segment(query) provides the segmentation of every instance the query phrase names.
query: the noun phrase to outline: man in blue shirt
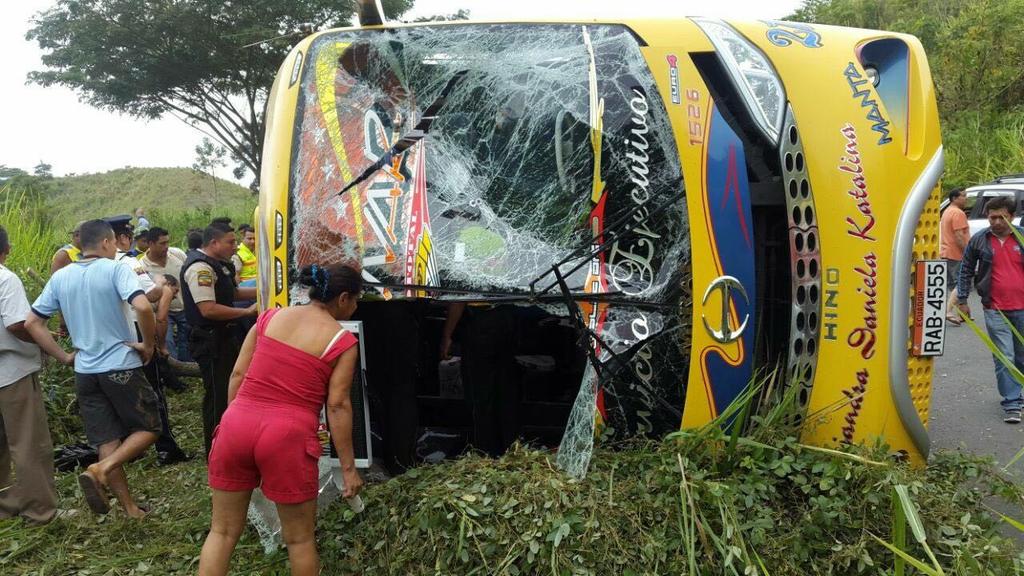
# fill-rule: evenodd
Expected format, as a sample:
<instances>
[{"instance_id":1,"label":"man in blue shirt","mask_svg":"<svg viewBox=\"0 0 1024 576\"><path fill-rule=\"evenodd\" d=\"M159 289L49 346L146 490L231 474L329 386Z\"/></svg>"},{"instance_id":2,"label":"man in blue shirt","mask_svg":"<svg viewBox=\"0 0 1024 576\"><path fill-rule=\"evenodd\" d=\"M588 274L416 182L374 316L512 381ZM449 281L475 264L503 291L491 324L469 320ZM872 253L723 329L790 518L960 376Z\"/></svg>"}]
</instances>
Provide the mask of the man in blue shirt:
<instances>
[{"instance_id":1,"label":"man in blue shirt","mask_svg":"<svg viewBox=\"0 0 1024 576\"><path fill-rule=\"evenodd\" d=\"M155 327L154 313L136 277L129 268L113 260L117 251L112 227L101 219L83 223L80 233L82 258L56 272L35 301L25 326L35 341L44 351L58 359L68 357L51 336L46 324L47 319L58 312L63 315L76 350L74 361L76 392L87 439L98 449L100 459L77 478L89 506L96 514L110 511L105 488L110 488L131 518L142 518L147 513L132 500L122 466L155 442L161 428L157 397L140 369L153 355ZM126 314L129 304L136 313L143 340L137 343L134 329Z\"/></svg>"}]
</instances>

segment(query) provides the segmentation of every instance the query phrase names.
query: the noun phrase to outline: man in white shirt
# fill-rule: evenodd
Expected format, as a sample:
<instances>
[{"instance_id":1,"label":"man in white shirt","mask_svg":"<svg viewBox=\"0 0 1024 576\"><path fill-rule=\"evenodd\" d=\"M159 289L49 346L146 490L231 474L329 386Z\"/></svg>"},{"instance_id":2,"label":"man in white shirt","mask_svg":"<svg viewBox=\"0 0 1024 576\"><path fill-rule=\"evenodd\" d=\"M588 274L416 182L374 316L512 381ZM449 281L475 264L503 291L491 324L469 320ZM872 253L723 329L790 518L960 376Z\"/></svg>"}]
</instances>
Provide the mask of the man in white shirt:
<instances>
[{"instance_id":1,"label":"man in white shirt","mask_svg":"<svg viewBox=\"0 0 1024 576\"><path fill-rule=\"evenodd\" d=\"M139 260L131 251L134 240L134 230L130 222L131 218L128 214L127 215L104 218L114 231L117 250L114 260L122 263L130 268L136 276L147 299L153 303L157 303L163 296L172 297L171 291L157 285Z\"/></svg>"},{"instance_id":2,"label":"man in white shirt","mask_svg":"<svg viewBox=\"0 0 1024 576\"><path fill-rule=\"evenodd\" d=\"M57 496L54 484L53 450L38 376L41 366L40 351L23 325L31 311L21 280L4 265L11 248L6 230L0 226L0 319L3 325L0 329L0 518L21 517L31 524L45 524L53 518L57 511ZM69 363L73 361L74 354L68 354L59 360ZM11 485L11 471L12 459L16 478L15 484Z\"/></svg>"},{"instance_id":3,"label":"man in white shirt","mask_svg":"<svg viewBox=\"0 0 1024 576\"><path fill-rule=\"evenodd\" d=\"M148 231L149 249L146 254L142 256L141 261L147 272L154 278L160 277L166 274L178 278L186 258L182 252L179 257L180 249L176 252L170 250L168 231L157 226ZM164 346L164 355L168 354L178 360L184 362L190 361L187 348L189 330L180 293L176 293L170 302L166 328L165 344L161 343L158 336L158 348ZM158 316L158 333L160 330L160 320Z\"/></svg>"}]
</instances>

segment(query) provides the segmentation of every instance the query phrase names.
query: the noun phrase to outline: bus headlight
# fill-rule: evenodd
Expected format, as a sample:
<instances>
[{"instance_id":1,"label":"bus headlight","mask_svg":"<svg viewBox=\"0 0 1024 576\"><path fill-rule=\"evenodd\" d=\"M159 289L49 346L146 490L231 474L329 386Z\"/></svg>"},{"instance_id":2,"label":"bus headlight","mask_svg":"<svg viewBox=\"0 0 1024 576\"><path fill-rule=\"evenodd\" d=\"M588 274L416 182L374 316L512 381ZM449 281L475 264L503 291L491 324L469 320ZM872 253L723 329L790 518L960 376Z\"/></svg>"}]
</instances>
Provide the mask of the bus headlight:
<instances>
[{"instance_id":1,"label":"bus headlight","mask_svg":"<svg viewBox=\"0 0 1024 576\"><path fill-rule=\"evenodd\" d=\"M872 86L876 88L879 86L880 78L878 69L872 66L865 66L865 73L868 78L871 82Z\"/></svg>"},{"instance_id":2,"label":"bus headlight","mask_svg":"<svg viewBox=\"0 0 1024 576\"><path fill-rule=\"evenodd\" d=\"M784 88L775 70L762 52L728 25L720 20L694 17L693 21L704 31L715 47L718 55L735 87L744 100L745 104L760 129L772 143L777 145L784 117L786 97Z\"/></svg>"}]
</instances>

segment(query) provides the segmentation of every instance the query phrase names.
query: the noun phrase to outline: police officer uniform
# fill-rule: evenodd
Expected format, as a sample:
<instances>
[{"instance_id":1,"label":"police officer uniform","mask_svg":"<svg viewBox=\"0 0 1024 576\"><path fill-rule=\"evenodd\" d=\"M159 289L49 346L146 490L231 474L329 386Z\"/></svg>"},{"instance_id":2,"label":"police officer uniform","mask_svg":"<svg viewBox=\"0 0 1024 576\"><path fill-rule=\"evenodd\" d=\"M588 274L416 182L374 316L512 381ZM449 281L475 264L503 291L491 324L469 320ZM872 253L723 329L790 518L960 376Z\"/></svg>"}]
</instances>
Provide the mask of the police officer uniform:
<instances>
[{"instance_id":1,"label":"police officer uniform","mask_svg":"<svg viewBox=\"0 0 1024 576\"><path fill-rule=\"evenodd\" d=\"M181 270L180 282L186 318L191 327L189 338L189 350L193 358L199 365L204 385L203 412L204 440L207 456L210 451L213 431L227 407L228 382L239 352L239 345L233 331L236 321L221 321L208 319L203 316L198 306L199 302L212 301L229 307L233 305L236 287L234 266L208 255L200 249L189 251L186 261Z\"/></svg>"}]
</instances>

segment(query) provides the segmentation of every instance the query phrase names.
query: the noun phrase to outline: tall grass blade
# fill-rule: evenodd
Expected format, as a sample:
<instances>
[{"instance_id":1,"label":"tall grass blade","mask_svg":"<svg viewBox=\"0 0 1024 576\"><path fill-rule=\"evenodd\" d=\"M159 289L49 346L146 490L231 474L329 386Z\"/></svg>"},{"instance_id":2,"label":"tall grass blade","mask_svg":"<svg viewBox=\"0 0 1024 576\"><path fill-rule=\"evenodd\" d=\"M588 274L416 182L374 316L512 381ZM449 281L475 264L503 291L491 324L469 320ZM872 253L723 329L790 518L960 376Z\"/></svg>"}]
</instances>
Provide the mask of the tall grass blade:
<instances>
[{"instance_id":1,"label":"tall grass blade","mask_svg":"<svg viewBox=\"0 0 1024 576\"><path fill-rule=\"evenodd\" d=\"M1015 455L1003 468L1004 471L1009 471L1010 466L1011 467L1024 456L1024 447L1022 447Z\"/></svg>"},{"instance_id":2,"label":"tall grass blade","mask_svg":"<svg viewBox=\"0 0 1024 576\"><path fill-rule=\"evenodd\" d=\"M980 328L975 321L958 309L957 311L963 320L972 330L976 335L985 345L999 362L1005 366L1013 378L1018 382L1024 383L1024 375L1006 355L998 348L985 331Z\"/></svg>"},{"instance_id":3,"label":"tall grass blade","mask_svg":"<svg viewBox=\"0 0 1024 576\"><path fill-rule=\"evenodd\" d=\"M1003 320L1007 325L1010 329L1018 343L1024 344L1024 337L1009 320L1001 310L997 310Z\"/></svg>"},{"instance_id":4,"label":"tall grass blade","mask_svg":"<svg viewBox=\"0 0 1024 576\"><path fill-rule=\"evenodd\" d=\"M945 573L936 570L886 541L873 534L869 534L872 538L923 573L929 576L943 576Z\"/></svg>"},{"instance_id":5,"label":"tall grass blade","mask_svg":"<svg viewBox=\"0 0 1024 576\"><path fill-rule=\"evenodd\" d=\"M986 505L988 509L999 517L1003 521L1016 529L1021 532L1024 532L1024 522L1019 521L1000 512L991 507Z\"/></svg>"},{"instance_id":6,"label":"tall grass blade","mask_svg":"<svg viewBox=\"0 0 1024 576\"><path fill-rule=\"evenodd\" d=\"M681 476L680 485L680 535L685 545L689 572L689 576L700 576L700 571L696 562L696 524L698 512L690 491L681 454L677 454L677 459Z\"/></svg>"},{"instance_id":7,"label":"tall grass blade","mask_svg":"<svg viewBox=\"0 0 1024 576\"><path fill-rule=\"evenodd\" d=\"M760 556L755 550L751 550L751 555L752 553L754 559L757 563L759 569L764 576L770 576L770 572L767 568L763 560Z\"/></svg>"},{"instance_id":8,"label":"tall grass blade","mask_svg":"<svg viewBox=\"0 0 1024 576\"><path fill-rule=\"evenodd\" d=\"M830 448L804 444L800 444L802 449L823 453L842 458L863 464L882 467L890 465L888 463L873 460L857 455Z\"/></svg>"},{"instance_id":9,"label":"tall grass blade","mask_svg":"<svg viewBox=\"0 0 1024 576\"><path fill-rule=\"evenodd\" d=\"M920 519L915 505L910 497L908 489L905 485L896 485L894 488L899 498L899 502L916 541L922 546L937 571L938 574L944 574L941 567L928 544L924 526Z\"/></svg>"},{"instance_id":10,"label":"tall grass blade","mask_svg":"<svg viewBox=\"0 0 1024 576\"><path fill-rule=\"evenodd\" d=\"M734 463L736 448L738 439L743 432L750 414L751 408L754 401L754 395L750 395L746 397L741 410L739 416L733 420L729 440L726 449L726 453L723 465L723 471L727 471L731 470Z\"/></svg>"},{"instance_id":11,"label":"tall grass blade","mask_svg":"<svg viewBox=\"0 0 1024 576\"><path fill-rule=\"evenodd\" d=\"M892 500L893 519L892 532L893 545L901 550L906 550L906 524L907 522L903 507L895 490L894 489ZM894 561L894 576L904 576L906 560L896 554Z\"/></svg>"},{"instance_id":12,"label":"tall grass blade","mask_svg":"<svg viewBox=\"0 0 1024 576\"><path fill-rule=\"evenodd\" d=\"M1008 225L1011 231L1016 238L1017 242L1024 246L1024 237L1014 224L1013 224L1011 220L1004 218L1004 220Z\"/></svg>"},{"instance_id":13,"label":"tall grass blade","mask_svg":"<svg viewBox=\"0 0 1024 576\"><path fill-rule=\"evenodd\" d=\"M898 497L904 515L914 535L915 539L919 542L925 541L926 537L923 524L920 519L917 513L916 508L910 498L908 490L905 485L897 485L893 488Z\"/></svg>"}]
</instances>

